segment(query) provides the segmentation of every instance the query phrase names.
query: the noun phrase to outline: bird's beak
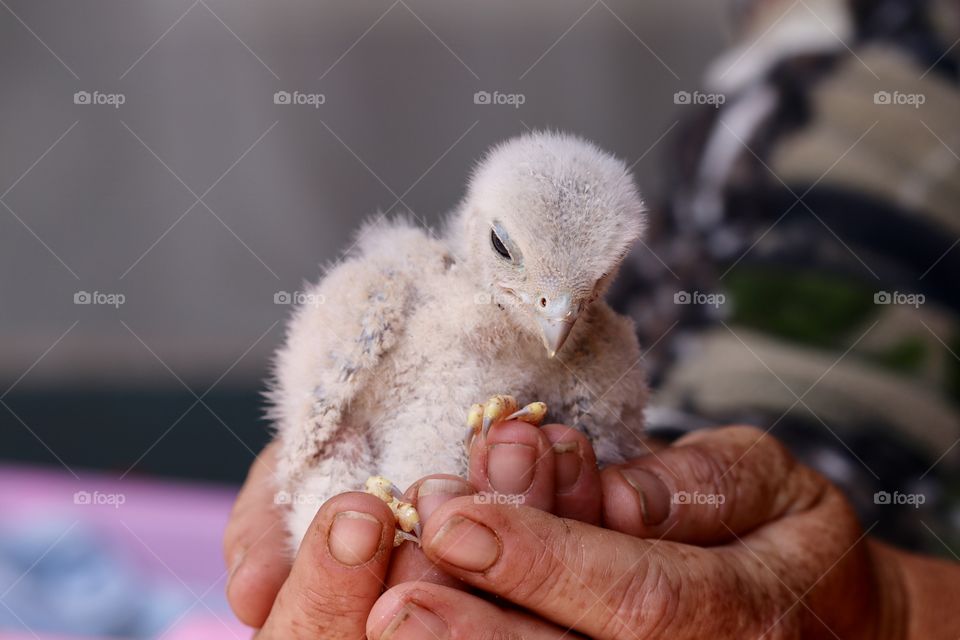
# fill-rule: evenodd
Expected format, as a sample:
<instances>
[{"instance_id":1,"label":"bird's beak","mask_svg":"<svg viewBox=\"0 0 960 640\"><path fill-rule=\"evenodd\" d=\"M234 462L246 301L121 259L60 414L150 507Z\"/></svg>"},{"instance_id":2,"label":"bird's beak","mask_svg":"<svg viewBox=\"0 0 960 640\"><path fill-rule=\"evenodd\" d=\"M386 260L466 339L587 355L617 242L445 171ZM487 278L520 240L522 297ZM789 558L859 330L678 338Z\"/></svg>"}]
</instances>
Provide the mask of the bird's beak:
<instances>
[{"instance_id":1,"label":"bird's beak","mask_svg":"<svg viewBox=\"0 0 960 640\"><path fill-rule=\"evenodd\" d=\"M543 340L549 357L553 358L565 342L575 322L575 318L562 318L558 319L542 317L538 319L542 333Z\"/></svg>"}]
</instances>

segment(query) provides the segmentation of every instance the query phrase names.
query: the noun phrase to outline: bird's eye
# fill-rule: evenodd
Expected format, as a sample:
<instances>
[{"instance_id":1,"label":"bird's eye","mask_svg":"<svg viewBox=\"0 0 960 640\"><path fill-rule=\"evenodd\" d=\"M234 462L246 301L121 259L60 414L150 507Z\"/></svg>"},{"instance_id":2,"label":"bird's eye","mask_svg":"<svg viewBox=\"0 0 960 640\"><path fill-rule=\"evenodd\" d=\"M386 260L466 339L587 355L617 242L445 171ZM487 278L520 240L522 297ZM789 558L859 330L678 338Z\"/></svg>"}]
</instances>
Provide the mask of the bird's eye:
<instances>
[{"instance_id":1,"label":"bird's eye","mask_svg":"<svg viewBox=\"0 0 960 640\"><path fill-rule=\"evenodd\" d=\"M512 259L510 253L507 249L494 230L491 230L491 242L493 247L496 252L506 259Z\"/></svg>"}]
</instances>

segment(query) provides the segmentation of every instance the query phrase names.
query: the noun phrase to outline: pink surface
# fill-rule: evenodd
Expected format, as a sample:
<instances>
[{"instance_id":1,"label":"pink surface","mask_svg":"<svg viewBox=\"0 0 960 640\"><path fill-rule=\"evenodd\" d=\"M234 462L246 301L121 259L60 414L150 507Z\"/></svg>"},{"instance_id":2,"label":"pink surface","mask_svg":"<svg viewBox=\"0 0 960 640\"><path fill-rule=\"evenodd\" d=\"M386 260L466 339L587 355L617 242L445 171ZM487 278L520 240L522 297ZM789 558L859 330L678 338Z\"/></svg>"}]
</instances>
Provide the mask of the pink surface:
<instances>
[{"instance_id":1,"label":"pink surface","mask_svg":"<svg viewBox=\"0 0 960 640\"><path fill-rule=\"evenodd\" d=\"M237 489L223 486L190 484L182 482L126 478L122 479L99 472L76 470L78 479L66 471L41 470L27 467L0 466L0 513L5 524L15 526L48 522L62 526L68 537L72 528L80 524L108 539L115 550L148 581L171 585L184 591L194 603L163 637L172 640L247 638L251 632L234 620L223 597L226 573L221 548L221 537ZM0 638L17 638L0 630Z\"/></svg>"}]
</instances>

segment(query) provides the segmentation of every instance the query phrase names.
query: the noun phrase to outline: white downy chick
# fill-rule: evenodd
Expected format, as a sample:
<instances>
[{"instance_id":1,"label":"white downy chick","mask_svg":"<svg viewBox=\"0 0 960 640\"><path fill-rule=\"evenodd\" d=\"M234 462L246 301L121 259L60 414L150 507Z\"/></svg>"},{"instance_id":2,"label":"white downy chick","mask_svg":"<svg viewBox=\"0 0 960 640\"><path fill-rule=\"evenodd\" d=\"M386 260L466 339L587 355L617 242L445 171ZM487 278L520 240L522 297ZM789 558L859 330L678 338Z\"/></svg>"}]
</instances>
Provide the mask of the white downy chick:
<instances>
[{"instance_id":1,"label":"white downy chick","mask_svg":"<svg viewBox=\"0 0 960 640\"><path fill-rule=\"evenodd\" d=\"M465 474L464 420L472 404L505 392L525 402L545 401L550 420L574 426L588 435L602 464L621 461L647 450L641 441L646 385L632 321L613 312L602 298L625 255L644 230L644 206L625 164L579 137L541 131L517 137L493 148L475 169L465 198L451 214L443 236L438 239L408 220L376 221L362 228L354 248L314 286L290 322L286 342L277 354L270 396L281 452L278 472L281 495L289 496L288 527L296 549L322 501L344 491L362 489L369 475L383 475L404 488L426 473Z\"/></svg>"}]
</instances>

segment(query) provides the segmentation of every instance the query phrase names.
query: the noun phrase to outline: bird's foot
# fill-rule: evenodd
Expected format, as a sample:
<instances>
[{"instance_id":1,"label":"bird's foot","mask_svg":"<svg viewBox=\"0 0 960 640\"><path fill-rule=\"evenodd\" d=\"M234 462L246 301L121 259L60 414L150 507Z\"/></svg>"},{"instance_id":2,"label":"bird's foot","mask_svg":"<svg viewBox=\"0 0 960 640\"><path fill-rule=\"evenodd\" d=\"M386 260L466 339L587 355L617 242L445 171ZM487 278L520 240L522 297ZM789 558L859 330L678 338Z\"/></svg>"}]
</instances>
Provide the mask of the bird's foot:
<instances>
[{"instance_id":1,"label":"bird's foot","mask_svg":"<svg viewBox=\"0 0 960 640\"><path fill-rule=\"evenodd\" d=\"M495 395L483 404L475 404L469 409L467 420L467 431L465 442L468 449L474 437L482 432L485 437L490 428L495 425L510 420L518 420L537 426L541 425L548 409L544 402L533 402L520 409L516 399L509 395Z\"/></svg>"},{"instance_id":2,"label":"bird's foot","mask_svg":"<svg viewBox=\"0 0 960 640\"><path fill-rule=\"evenodd\" d=\"M405 540L410 540L420 546L422 530L419 514L416 509L411 503L403 501L403 494L388 480L380 476L372 476L366 480L366 492L375 496L386 502L396 520L397 526L394 538L394 547L399 546Z\"/></svg>"}]
</instances>

